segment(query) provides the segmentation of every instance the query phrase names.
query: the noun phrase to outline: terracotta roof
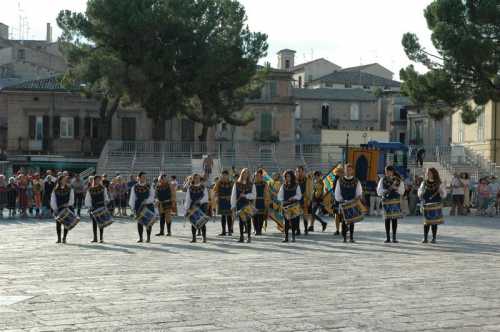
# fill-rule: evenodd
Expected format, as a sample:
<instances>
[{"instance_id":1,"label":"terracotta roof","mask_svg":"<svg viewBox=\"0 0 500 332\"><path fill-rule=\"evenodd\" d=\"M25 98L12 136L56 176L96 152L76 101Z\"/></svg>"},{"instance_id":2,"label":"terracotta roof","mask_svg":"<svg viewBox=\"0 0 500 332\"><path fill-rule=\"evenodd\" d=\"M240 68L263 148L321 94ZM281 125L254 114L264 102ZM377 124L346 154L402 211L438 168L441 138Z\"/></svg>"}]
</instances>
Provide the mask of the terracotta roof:
<instances>
[{"instance_id":1,"label":"terracotta roof","mask_svg":"<svg viewBox=\"0 0 500 332\"><path fill-rule=\"evenodd\" d=\"M399 88L401 85L401 83L397 81L385 79L385 78L366 73L359 71L337 71L319 78L312 82L318 82L336 84L344 84L348 83L352 85L368 86L391 87L395 87Z\"/></svg>"},{"instance_id":2,"label":"terracotta roof","mask_svg":"<svg viewBox=\"0 0 500 332\"><path fill-rule=\"evenodd\" d=\"M327 100L358 101L362 101L373 102L378 99L371 93L361 89L331 89L327 88L315 89L305 89L293 88L293 96L297 99Z\"/></svg>"}]
</instances>

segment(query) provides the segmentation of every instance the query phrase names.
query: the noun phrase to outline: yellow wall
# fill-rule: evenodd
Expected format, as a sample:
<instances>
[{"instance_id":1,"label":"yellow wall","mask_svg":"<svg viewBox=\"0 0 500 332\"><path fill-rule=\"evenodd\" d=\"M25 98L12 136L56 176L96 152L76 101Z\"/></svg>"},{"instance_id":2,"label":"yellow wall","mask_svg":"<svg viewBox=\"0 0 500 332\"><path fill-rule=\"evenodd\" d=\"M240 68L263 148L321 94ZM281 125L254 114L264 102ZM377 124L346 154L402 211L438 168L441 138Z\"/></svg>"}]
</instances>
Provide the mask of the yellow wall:
<instances>
[{"instance_id":1,"label":"yellow wall","mask_svg":"<svg viewBox=\"0 0 500 332\"><path fill-rule=\"evenodd\" d=\"M386 131L373 131L335 130L321 130L321 144L331 144L342 145L346 143L346 137L349 132L349 145L357 145L364 144L372 140L383 142L389 142L390 132ZM363 134L366 134L366 138L363 137Z\"/></svg>"}]
</instances>

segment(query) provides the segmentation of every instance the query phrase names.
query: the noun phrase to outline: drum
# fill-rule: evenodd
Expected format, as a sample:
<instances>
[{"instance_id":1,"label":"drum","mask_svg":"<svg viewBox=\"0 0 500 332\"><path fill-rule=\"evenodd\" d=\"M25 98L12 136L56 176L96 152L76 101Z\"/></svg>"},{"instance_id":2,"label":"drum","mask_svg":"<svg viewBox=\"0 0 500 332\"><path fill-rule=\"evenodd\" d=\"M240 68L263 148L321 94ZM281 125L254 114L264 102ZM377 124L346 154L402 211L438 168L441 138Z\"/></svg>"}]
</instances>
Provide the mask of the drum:
<instances>
[{"instance_id":1,"label":"drum","mask_svg":"<svg viewBox=\"0 0 500 332\"><path fill-rule=\"evenodd\" d=\"M63 208L56 217L55 219L58 223L62 224L65 228L65 229L70 230L74 228L80 221L80 219L72 210L68 208Z\"/></svg>"},{"instance_id":2,"label":"drum","mask_svg":"<svg viewBox=\"0 0 500 332\"><path fill-rule=\"evenodd\" d=\"M201 229L208 222L210 218L205 214L201 208L197 207L193 207L193 208L189 210L186 216L190 221L193 227L197 229Z\"/></svg>"},{"instance_id":3,"label":"drum","mask_svg":"<svg viewBox=\"0 0 500 332\"><path fill-rule=\"evenodd\" d=\"M136 221L146 227L151 227L156 221L156 214L153 207L152 206L144 205L140 210L139 214L135 217Z\"/></svg>"},{"instance_id":4,"label":"drum","mask_svg":"<svg viewBox=\"0 0 500 332\"><path fill-rule=\"evenodd\" d=\"M257 209L251 204L247 204L246 206L239 211L238 210L238 215L242 221L244 221L248 220L254 216L257 212Z\"/></svg>"},{"instance_id":5,"label":"drum","mask_svg":"<svg viewBox=\"0 0 500 332\"><path fill-rule=\"evenodd\" d=\"M90 213L92 217L96 222L100 229L103 229L113 223L112 216L108 209L105 207L101 207L90 212Z\"/></svg>"},{"instance_id":6,"label":"drum","mask_svg":"<svg viewBox=\"0 0 500 332\"><path fill-rule=\"evenodd\" d=\"M444 220L442 210L442 204L440 203L427 203L429 204L424 204L423 208L424 220L424 224L427 225L434 225L443 224Z\"/></svg>"},{"instance_id":7,"label":"drum","mask_svg":"<svg viewBox=\"0 0 500 332\"><path fill-rule=\"evenodd\" d=\"M360 201L357 199L351 201L343 203L340 206L341 212L346 223L347 224L351 224L355 223L360 222L363 220L363 212L360 206Z\"/></svg>"},{"instance_id":8,"label":"drum","mask_svg":"<svg viewBox=\"0 0 500 332\"><path fill-rule=\"evenodd\" d=\"M168 214L172 213L172 202L170 201L162 201L158 202L158 210L160 214Z\"/></svg>"},{"instance_id":9,"label":"drum","mask_svg":"<svg viewBox=\"0 0 500 332\"><path fill-rule=\"evenodd\" d=\"M387 219L397 219L402 218L401 207L401 202L399 198L397 199L393 199L383 200L382 203L384 210L384 217Z\"/></svg>"},{"instance_id":10,"label":"drum","mask_svg":"<svg viewBox=\"0 0 500 332\"><path fill-rule=\"evenodd\" d=\"M295 218L300 217L302 213L302 210L299 203L293 203L283 207L283 213L285 217L287 220L291 220Z\"/></svg>"}]
</instances>

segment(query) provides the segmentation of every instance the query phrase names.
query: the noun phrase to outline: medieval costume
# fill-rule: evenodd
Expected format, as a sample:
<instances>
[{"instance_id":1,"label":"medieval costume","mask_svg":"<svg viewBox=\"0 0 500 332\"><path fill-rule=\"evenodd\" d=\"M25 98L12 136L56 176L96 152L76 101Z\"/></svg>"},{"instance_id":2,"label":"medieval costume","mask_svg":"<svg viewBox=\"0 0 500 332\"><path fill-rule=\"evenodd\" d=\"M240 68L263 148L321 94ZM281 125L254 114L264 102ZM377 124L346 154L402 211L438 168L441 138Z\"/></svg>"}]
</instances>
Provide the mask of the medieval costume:
<instances>
[{"instance_id":1,"label":"medieval costume","mask_svg":"<svg viewBox=\"0 0 500 332\"><path fill-rule=\"evenodd\" d=\"M222 231L219 236L224 236L227 234L231 236L233 232L233 214L231 208L231 198L233 183L229 180L220 179L216 184L213 191L217 202L217 211L221 218L221 223ZM227 233L226 231L226 224L227 226Z\"/></svg>"},{"instance_id":2,"label":"medieval costume","mask_svg":"<svg viewBox=\"0 0 500 332\"><path fill-rule=\"evenodd\" d=\"M361 199L363 192L362 187L360 181L356 177L352 176L342 176L338 181L336 185L335 192L335 200L340 204L344 202L348 202L357 199ZM342 228L342 235L345 242L347 242L347 237L348 227L349 225L350 242L355 242L353 237L354 229L354 223L347 225L344 217L341 214Z\"/></svg>"},{"instance_id":3,"label":"medieval costume","mask_svg":"<svg viewBox=\"0 0 500 332\"><path fill-rule=\"evenodd\" d=\"M404 183L399 176L395 174L396 175L385 176L380 180L377 186L377 194L382 198L383 202L394 201L400 200L405 191ZM396 236L397 234L398 218L390 216L387 212L383 212L385 213L385 221L386 239L385 243L390 243L391 239L390 235L391 225L392 225L392 243L398 243ZM401 207L400 210L401 213Z\"/></svg>"},{"instance_id":4,"label":"medieval costume","mask_svg":"<svg viewBox=\"0 0 500 332\"><path fill-rule=\"evenodd\" d=\"M132 187L129 202L130 207L132 208L136 217L140 216L141 210L146 207L151 210L154 210L154 199L155 195L154 188L145 182L140 181ZM143 233L144 227L142 223L138 222L137 226L139 238L138 243L143 242ZM150 242L152 226L146 228L147 238L146 242ZM104 188L106 186L103 181Z\"/></svg>"}]
</instances>

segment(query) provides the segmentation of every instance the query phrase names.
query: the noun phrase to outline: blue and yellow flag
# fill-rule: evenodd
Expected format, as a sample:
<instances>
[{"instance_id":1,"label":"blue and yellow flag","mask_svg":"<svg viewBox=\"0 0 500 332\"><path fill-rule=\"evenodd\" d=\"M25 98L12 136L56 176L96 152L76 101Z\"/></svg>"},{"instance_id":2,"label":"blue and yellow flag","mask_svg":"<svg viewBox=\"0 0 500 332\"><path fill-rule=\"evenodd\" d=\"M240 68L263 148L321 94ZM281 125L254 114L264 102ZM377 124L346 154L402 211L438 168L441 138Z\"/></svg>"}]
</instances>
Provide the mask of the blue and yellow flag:
<instances>
[{"instance_id":1,"label":"blue and yellow flag","mask_svg":"<svg viewBox=\"0 0 500 332\"><path fill-rule=\"evenodd\" d=\"M267 183L271 194L271 200L272 200L268 215L276 224L279 231L282 232L284 231L284 219L283 215L281 211L281 206L277 199L278 192L276 187L274 185L274 181L268 173L264 170L263 177L264 181Z\"/></svg>"},{"instance_id":2,"label":"blue and yellow flag","mask_svg":"<svg viewBox=\"0 0 500 332\"><path fill-rule=\"evenodd\" d=\"M336 177L334 173L335 168L336 167L332 168L330 172L323 178L324 190L325 193L333 193L334 189L334 186Z\"/></svg>"}]
</instances>

